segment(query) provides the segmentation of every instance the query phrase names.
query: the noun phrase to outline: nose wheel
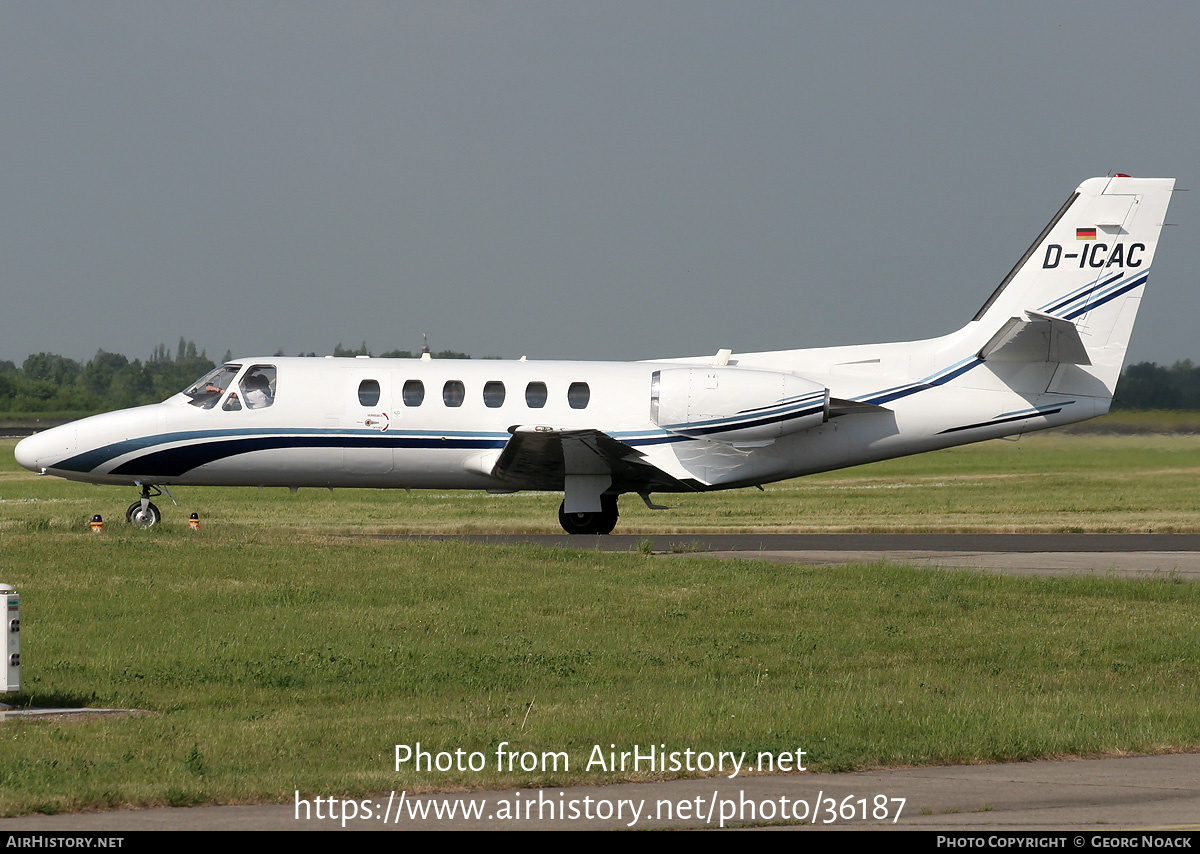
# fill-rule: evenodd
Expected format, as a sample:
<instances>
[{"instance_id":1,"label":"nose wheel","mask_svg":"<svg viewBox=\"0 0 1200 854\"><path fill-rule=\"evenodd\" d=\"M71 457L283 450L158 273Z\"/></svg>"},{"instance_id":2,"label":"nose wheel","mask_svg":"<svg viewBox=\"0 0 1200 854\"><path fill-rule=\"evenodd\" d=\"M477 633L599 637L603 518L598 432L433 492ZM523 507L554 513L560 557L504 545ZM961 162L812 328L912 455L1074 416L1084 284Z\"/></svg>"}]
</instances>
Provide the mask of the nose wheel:
<instances>
[{"instance_id":1,"label":"nose wheel","mask_svg":"<svg viewBox=\"0 0 1200 854\"><path fill-rule=\"evenodd\" d=\"M562 527L568 534L577 535L607 535L614 529L618 519L617 497L613 495L603 495L601 499L601 512L587 512L565 513L565 500L559 509L559 520Z\"/></svg>"},{"instance_id":2,"label":"nose wheel","mask_svg":"<svg viewBox=\"0 0 1200 854\"><path fill-rule=\"evenodd\" d=\"M143 508L143 502L140 500L130 505L127 511L126 518L128 523L144 528L148 528L158 524L161 520L161 512L156 505L147 500Z\"/></svg>"},{"instance_id":3,"label":"nose wheel","mask_svg":"<svg viewBox=\"0 0 1200 854\"><path fill-rule=\"evenodd\" d=\"M162 490L151 485L141 484L141 498L129 506L126 515L127 523L144 528L149 528L158 524L161 520L161 513L158 507L149 501L151 497L155 497L162 494Z\"/></svg>"}]
</instances>

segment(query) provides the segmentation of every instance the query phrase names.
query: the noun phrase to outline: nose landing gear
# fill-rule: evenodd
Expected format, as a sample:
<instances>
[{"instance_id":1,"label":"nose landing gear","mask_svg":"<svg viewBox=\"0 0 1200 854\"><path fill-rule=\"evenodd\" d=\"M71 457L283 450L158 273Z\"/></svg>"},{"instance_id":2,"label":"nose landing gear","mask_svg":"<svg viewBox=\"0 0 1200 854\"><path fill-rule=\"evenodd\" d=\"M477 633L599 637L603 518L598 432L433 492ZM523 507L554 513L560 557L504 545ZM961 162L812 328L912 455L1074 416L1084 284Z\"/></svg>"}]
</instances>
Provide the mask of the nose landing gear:
<instances>
[{"instance_id":1,"label":"nose landing gear","mask_svg":"<svg viewBox=\"0 0 1200 854\"><path fill-rule=\"evenodd\" d=\"M127 509L126 518L127 522L143 528L149 528L161 522L161 512L156 505L147 501L144 509L141 501L136 501Z\"/></svg>"},{"instance_id":2,"label":"nose landing gear","mask_svg":"<svg viewBox=\"0 0 1200 854\"><path fill-rule=\"evenodd\" d=\"M152 527L161 521L161 513L158 507L149 501L151 497L156 497L162 494L162 490L154 486L141 485L141 498L129 506L126 515L126 522L144 528Z\"/></svg>"}]
</instances>

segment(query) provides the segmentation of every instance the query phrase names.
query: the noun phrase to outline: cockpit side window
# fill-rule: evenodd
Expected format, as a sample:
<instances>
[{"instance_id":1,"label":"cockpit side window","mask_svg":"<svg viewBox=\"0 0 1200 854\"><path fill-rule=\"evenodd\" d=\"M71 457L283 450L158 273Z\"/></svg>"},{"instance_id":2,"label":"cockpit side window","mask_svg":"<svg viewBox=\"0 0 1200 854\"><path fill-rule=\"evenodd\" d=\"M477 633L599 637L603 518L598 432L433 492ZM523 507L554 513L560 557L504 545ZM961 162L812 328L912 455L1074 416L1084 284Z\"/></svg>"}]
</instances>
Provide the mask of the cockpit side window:
<instances>
[{"instance_id":1,"label":"cockpit side window","mask_svg":"<svg viewBox=\"0 0 1200 854\"><path fill-rule=\"evenodd\" d=\"M232 383L242 365L228 364L217 368L197 381L184 392L190 399L190 404L203 409L212 409L217 403Z\"/></svg>"},{"instance_id":2,"label":"cockpit side window","mask_svg":"<svg viewBox=\"0 0 1200 854\"><path fill-rule=\"evenodd\" d=\"M247 409L261 409L269 407L273 404L275 398L276 376L276 368L272 365L254 365L246 371L239 384L241 389L241 397Z\"/></svg>"}]
</instances>

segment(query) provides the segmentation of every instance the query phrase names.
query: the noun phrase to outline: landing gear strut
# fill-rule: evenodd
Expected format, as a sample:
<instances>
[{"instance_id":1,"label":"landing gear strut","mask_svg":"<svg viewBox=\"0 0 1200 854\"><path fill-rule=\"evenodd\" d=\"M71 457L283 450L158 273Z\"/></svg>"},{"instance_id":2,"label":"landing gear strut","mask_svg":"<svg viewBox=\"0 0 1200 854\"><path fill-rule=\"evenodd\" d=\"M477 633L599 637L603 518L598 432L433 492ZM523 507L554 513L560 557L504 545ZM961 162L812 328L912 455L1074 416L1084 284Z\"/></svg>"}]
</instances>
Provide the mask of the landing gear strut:
<instances>
[{"instance_id":1,"label":"landing gear strut","mask_svg":"<svg viewBox=\"0 0 1200 854\"><path fill-rule=\"evenodd\" d=\"M618 519L617 495L602 495L601 500L601 512L589 512L565 513L565 500L559 509L559 520L562 527L568 534L577 535L597 534L606 535L612 532Z\"/></svg>"},{"instance_id":2,"label":"landing gear strut","mask_svg":"<svg viewBox=\"0 0 1200 854\"><path fill-rule=\"evenodd\" d=\"M133 524L143 528L149 528L161 522L161 511L148 499L163 494L157 487L142 485L141 489L142 495L141 499L130 505L126 514L127 523Z\"/></svg>"}]
</instances>

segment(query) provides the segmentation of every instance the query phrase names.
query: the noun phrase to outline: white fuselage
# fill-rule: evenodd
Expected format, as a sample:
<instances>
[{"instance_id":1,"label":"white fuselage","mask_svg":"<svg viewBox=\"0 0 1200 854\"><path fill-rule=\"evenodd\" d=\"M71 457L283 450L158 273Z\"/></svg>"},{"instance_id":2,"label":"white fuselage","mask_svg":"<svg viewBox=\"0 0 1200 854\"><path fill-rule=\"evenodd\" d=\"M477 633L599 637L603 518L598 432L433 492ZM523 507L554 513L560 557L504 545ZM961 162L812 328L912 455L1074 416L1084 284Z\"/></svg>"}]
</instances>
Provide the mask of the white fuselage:
<instances>
[{"instance_id":1,"label":"white fuselage","mask_svg":"<svg viewBox=\"0 0 1200 854\"><path fill-rule=\"evenodd\" d=\"M239 359L241 371L268 364L279 372L272 405L263 409L197 408L181 393L159 404L99 415L30 437L18 446L21 465L67 478L101 483L481 489L560 488L562 483L525 483L494 476L495 463L516 427L601 431L644 454L650 463L695 489L725 488L755 484L1082 420L1108 409L1106 400L1061 394L1017 395L983 362L973 366L969 385L918 387L873 412L820 418L815 425L762 442L735 442L685 435L659 427L651 418L651 384L654 373L705 365L703 359L639 363L285 358ZM800 371L780 371L747 354L721 370L719 381L737 381L739 372L773 373L826 382L833 399L871 400L903 384L884 359L839 372L818 360L838 350L789 352ZM425 394L418 405L405 405L403 390L412 381L420 381ZM535 408L526 400L530 383L545 384L545 403ZM363 381L378 382L379 398L365 405L358 397ZM445 400L446 383L462 383L462 403L450 407ZM572 406L567 394L573 383L587 385L587 401ZM898 351L897 356L907 367L914 354ZM976 427L969 425L1005 419L1012 412L1026 415ZM774 401L747 399L748 408ZM490 382L492 393L488 406L483 391ZM1054 368L1042 366L1048 380Z\"/></svg>"}]
</instances>

